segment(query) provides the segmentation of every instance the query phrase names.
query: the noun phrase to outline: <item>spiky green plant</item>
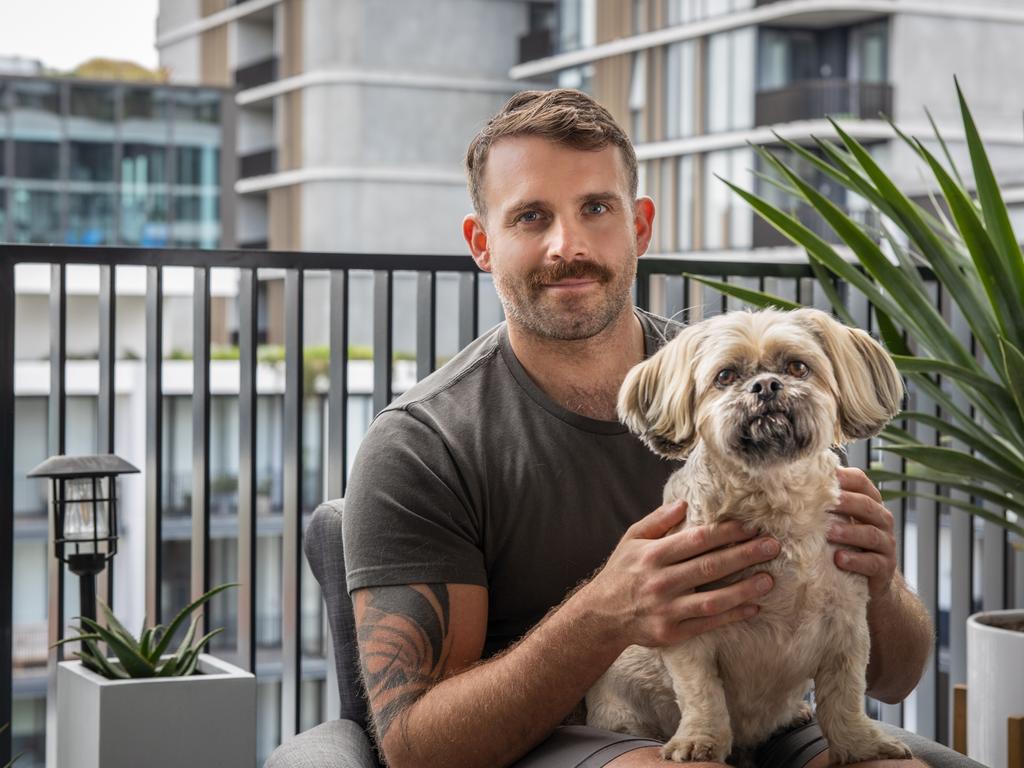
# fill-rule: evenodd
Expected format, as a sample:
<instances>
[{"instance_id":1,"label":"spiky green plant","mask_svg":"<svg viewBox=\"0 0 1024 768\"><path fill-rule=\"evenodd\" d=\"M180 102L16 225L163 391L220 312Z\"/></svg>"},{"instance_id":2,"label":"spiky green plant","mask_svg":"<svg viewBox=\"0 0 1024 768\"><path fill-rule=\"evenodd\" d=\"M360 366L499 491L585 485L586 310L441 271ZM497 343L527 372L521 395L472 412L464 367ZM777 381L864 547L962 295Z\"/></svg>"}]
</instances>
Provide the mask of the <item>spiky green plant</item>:
<instances>
[{"instance_id":1,"label":"spiky green plant","mask_svg":"<svg viewBox=\"0 0 1024 768\"><path fill-rule=\"evenodd\" d=\"M936 125L928 114L946 166L919 140L893 128L931 171L942 199L923 206L901 191L862 145L832 120L839 142L815 138L821 157L781 137L780 143L829 178L873 206L902 236L885 224L873 231L853 219L767 149L757 151L780 176L771 182L814 209L849 248L857 262L852 264L793 215L727 181L730 187L783 235L806 250L811 266L841 319L855 325L832 282L837 277L864 294L874 308L879 332L901 372L943 409L941 420L934 412L906 411L901 417L942 433L940 445L924 444L893 424L884 431L882 449L905 459L901 473L872 467L874 481L907 483L908 490L883 490L886 499L915 495L964 510L1024 537L1018 516L1024 516L1024 258L983 144L959 84L955 82L976 191L968 190ZM977 355L954 332L936 306L920 268L927 268L958 308L976 340ZM797 306L781 298L695 277L727 294L756 305ZM914 481L938 485L940 493L919 491ZM970 500L949 496L951 488L965 493ZM951 390L958 392L969 407L961 407Z\"/></svg>"},{"instance_id":2,"label":"spiky green plant","mask_svg":"<svg viewBox=\"0 0 1024 768\"><path fill-rule=\"evenodd\" d=\"M80 634L59 641L55 646L71 642L81 642L83 648L75 653L85 667L109 679L117 679L188 676L194 673L201 650L222 628L212 630L196 641L195 637L201 614L193 617L187 631L173 653L169 653L171 641L177 631L192 614L217 594L238 584L224 584L210 590L182 609L167 626L159 625L145 628L145 619L138 639L122 625L103 601L97 600L107 626L85 617L79 617L82 626L75 629ZM101 652L96 642L103 642L116 658L116 663Z\"/></svg>"},{"instance_id":3,"label":"spiky green plant","mask_svg":"<svg viewBox=\"0 0 1024 768\"><path fill-rule=\"evenodd\" d=\"M14 764L24 753L19 753L13 756L11 760L2 767L4 768L11 768ZM0 724L0 734L4 733L9 727L10 723Z\"/></svg>"}]
</instances>

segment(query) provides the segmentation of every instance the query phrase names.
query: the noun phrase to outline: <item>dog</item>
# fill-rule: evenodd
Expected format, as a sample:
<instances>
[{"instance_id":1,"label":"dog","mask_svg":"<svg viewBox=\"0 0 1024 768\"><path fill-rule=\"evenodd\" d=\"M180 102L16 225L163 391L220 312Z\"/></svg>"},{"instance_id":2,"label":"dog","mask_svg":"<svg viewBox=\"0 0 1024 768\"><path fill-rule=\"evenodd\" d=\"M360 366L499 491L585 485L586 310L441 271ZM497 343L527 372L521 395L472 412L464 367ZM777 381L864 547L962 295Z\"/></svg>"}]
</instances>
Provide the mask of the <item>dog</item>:
<instances>
[{"instance_id":1,"label":"dog","mask_svg":"<svg viewBox=\"0 0 1024 768\"><path fill-rule=\"evenodd\" d=\"M837 547L826 541L827 528L839 495L836 448L852 440L874 436L901 410L903 381L887 352L866 332L845 326L820 310L804 309L793 311L728 312L688 327L650 358L630 370L620 391L617 407L621 421L660 456L687 461L665 483L664 502L685 499L689 507L683 527L737 520L781 542L778 558L705 588L732 583L758 570L772 574L775 588L759 601L760 612L751 619L726 625L669 648L629 647L587 694L588 725L664 740L662 756L669 760L750 763L753 749L781 729L810 721L811 710L805 699L813 679L817 714L833 762L847 763L876 758L908 758L911 753L903 743L885 734L862 710L870 642L865 609L869 598L866 577L839 570L832 561Z\"/></svg>"}]
</instances>

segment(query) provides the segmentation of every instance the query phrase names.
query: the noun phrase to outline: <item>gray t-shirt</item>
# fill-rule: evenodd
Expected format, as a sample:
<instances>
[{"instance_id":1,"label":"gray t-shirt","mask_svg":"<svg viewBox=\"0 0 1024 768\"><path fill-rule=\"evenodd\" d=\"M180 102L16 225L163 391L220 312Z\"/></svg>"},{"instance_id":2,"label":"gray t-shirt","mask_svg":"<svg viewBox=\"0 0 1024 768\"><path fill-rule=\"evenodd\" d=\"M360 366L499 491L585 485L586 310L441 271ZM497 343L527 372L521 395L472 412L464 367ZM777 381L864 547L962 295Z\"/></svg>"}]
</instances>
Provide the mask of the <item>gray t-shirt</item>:
<instances>
[{"instance_id":1,"label":"gray t-shirt","mask_svg":"<svg viewBox=\"0 0 1024 768\"><path fill-rule=\"evenodd\" d=\"M511 349L504 323L474 341L441 369L424 379L376 416L358 451L346 496L343 526L348 589L418 583L465 583L486 586L490 598L485 657L517 640L605 561L628 526L660 505L664 482L680 464L657 457L619 423L586 418L554 403L528 376ZM645 332L645 353L649 356L679 331L679 324L636 310Z\"/></svg>"}]
</instances>

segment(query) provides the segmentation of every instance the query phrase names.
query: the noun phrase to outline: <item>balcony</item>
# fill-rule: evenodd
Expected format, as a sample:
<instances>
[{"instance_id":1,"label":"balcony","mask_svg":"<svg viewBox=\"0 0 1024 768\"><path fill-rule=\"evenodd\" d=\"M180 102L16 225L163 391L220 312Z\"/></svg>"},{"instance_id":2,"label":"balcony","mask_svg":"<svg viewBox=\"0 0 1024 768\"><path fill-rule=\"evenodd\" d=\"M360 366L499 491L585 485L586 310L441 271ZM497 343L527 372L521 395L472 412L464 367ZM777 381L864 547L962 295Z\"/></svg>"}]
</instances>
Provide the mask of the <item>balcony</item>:
<instances>
[{"instance_id":1,"label":"balcony","mask_svg":"<svg viewBox=\"0 0 1024 768\"><path fill-rule=\"evenodd\" d=\"M234 86L239 90L251 89L277 80L278 60L275 55L234 70Z\"/></svg>"},{"instance_id":2,"label":"balcony","mask_svg":"<svg viewBox=\"0 0 1024 768\"><path fill-rule=\"evenodd\" d=\"M131 573L128 560L118 560L114 579L130 579L147 616L168 618L168 591L160 588L171 568L186 568L194 585L222 578L211 565L218 541L229 534L238 555L227 576L241 584L222 623L230 629L218 650L271 685L282 716L258 739L269 748L312 722L336 716L322 645L323 617L303 610L313 584L303 571L302 539L313 499L343 497L352 439L353 357L349 343L356 272L369 276L373 341L365 377L373 413L384 407L408 382L399 381L403 362L421 379L438 365L438 316L454 313L459 347L469 343L482 329L481 299L487 292L470 257L29 246L0 246L0 445L0 563L12 563L15 537L26 532L12 513L18 439L14 427L15 396L16 268L39 263L50 271L49 322L42 346L52 387L44 397L51 418L40 439L49 454L64 453L69 447L68 387L75 388L67 347L69 274L85 265L98 272L99 354L95 361L97 450L109 451L126 412L114 406L118 370L136 365L142 406L127 413L141 434L139 466L146 468L131 495L142 521L143 572ZM1005 531L916 497L890 503L902 544L901 564L940 628L933 656L913 699L902 705L869 704L872 712L888 722L912 725L923 734L946 741L952 683L961 681L966 639L956 630L977 607L1002 608L1012 593L1018 560L1007 549ZM190 441L187 450L192 486L164 470L167 432L163 405L174 379L171 373L183 366L190 371L188 423L209 430L212 392L221 379L210 375L211 274L230 269L236 280L237 359L231 360L238 412L229 436L239 455L232 510L225 514L218 482L211 483L211 441ZM688 273L769 290L805 304L828 306L807 264L745 256L732 260L641 258L636 289L638 305L691 322L734 306L732 300L681 275ZM59 653L48 648L69 618L63 611L65 591L74 591L51 556L46 562L48 602L58 613L45 626L36 620L16 623L13 632L0 633L0 724L11 719L12 692L23 689L27 669L44 690L46 671L39 663L44 652L51 669ZM260 484L258 400L260 269L282 282L273 313L282 322L283 360L279 361L282 460L266 490ZM144 356L115 361L115 336L127 332L116 275L125 268L145 270ZM193 286L190 321L194 354L187 359L164 359L165 339L176 331L166 314L165 281L183 277ZM327 282L317 289L315 307L324 309L327 356L322 366L311 365L308 310L306 282L314 276ZM259 537L278 536L283 580L272 586L273 606L256 565ZM414 360L395 362L396 317L415 324ZM951 570L950 562L967 562L985 541L985 566L973 590L971 570ZM0 604L9 614L17 585L10 567L0 568ZM865 328L872 323L866 302L840 284L854 318ZM849 463L863 468L878 457L868 441L850 446ZM395 279L397 273L413 273L414 300L396 300ZM309 412L322 413L323 440L309 450ZM441 275L457 283L457 300L438 299ZM10 756L10 732L0 735L0 765ZM16 744L39 758L40 745L26 738ZM159 556L165 545L177 545L178 559ZM188 491L189 501L175 518L176 501ZM308 685L318 685L318 698L302 695ZM324 462L311 477L309 461ZM323 399L309 410L311 392ZM51 715L56 706L52 696L45 703Z\"/></svg>"},{"instance_id":3,"label":"balcony","mask_svg":"<svg viewBox=\"0 0 1024 768\"><path fill-rule=\"evenodd\" d=\"M271 174L277 171L276 156L276 149L271 148L246 154L240 155L238 169L238 178L243 179Z\"/></svg>"},{"instance_id":4,"label":"balcony","mask_svg":"<svg viewBox=\"0 0 1024 768\"><path fill-rule=\"evenodd\" d=\"M885 83L870 83L836 79L816 79L796 82L784 88L758 92L755 96L755 124L759 126L830 117L839 118L878 119L880 114L892 116L892 85Z\"/></svg>"}]
</instances>

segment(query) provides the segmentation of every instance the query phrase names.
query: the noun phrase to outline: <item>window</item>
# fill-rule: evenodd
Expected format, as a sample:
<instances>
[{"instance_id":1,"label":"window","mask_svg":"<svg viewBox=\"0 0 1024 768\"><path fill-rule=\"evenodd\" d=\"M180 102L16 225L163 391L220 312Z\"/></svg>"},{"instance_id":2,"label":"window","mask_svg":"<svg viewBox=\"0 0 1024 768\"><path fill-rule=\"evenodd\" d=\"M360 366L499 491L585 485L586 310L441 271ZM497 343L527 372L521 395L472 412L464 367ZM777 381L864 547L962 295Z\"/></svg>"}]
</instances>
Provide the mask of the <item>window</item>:
<instances>
[{"instance_id":1,"label":"window","mask_svg":"<svg viewBox=\"0 0 1024 768\"><path fill-rule=\"evenodd\" d=\"M680 251L685 251L693 248L693 211L694 199L693 156L683 156L678 159L676 205L677 233L677 246Z\"/></svg>"},{"instance_id":2,"label":"window","mask_svg":"<svg viewBox=\"0 0 1024 768\"><path fill-rule=\"evenodd\" d=\"M69 193L68 198L67 226L63 242L75 245L92 245L111 244L115 242L114 221L114 197L112 193L89 192L85 193Z\"/></svg>"},{"instance_id":3,"label":"window","mask_svg":"<svg viewBox=\"0 0 1024 768\"><path fill-rule=\"evenodd\" d=\"M60 178L60 157L59 144L55 141L16 141L14 143L14 176L18 178L56 180Z\"/></svg>"},{"instance_id":4,"label":"window","mask_svg":"<svg viewBox=\"0 0 1024 768\"><path fill-rule=\"evenodd\" d=\"M113 145L109 143L70 141L70 179L74 181L112 181L114 177Z\"/></svg>"},{"instance_id":5,"label":"window","mask_svg":"<svg viewBox=\"0 0 1024 768\"><path fill-rule=\"evenodd\" d=\"M216 186L219 182L219 149L213 146L187 146L175 148L176 164L175 168L176 172L175 182L179 185L200 186Z\"/></svg>"},{"instance_id":6,"label":"window","mask_svg":"<svg viewBox=\"0 0 1024 768\"><path fill-rule=\"evenodd\" d=\"M666 85L665 134L668 139L687 137L693 135L695 128L694 100L696 91L696 44L691 40L668 45L666 49Z\"/></svg>"},{"instance_id":7,"label":"window","mask_svg":"<svg viewBox=\"0 0 1024 768\"><path fill-rule=\"evenodd\" d=\"M24 187L15 187L13 194L13 203L11 212L12 232L12 240L16 243L57 243L61 241L60 232L59 197L55 191L29 189Z\"/></svg>"},{"instance_id":8,"label":"window","mask_svg":"<svg viewBox=\"0 0 1024 768\"><path fill-rule=\"evenodd\" d=\"M634 143L644 142L646 138L644 116L647 99L647 51L640 51L634 54L629 97L629 106L631 117L631 137Z\"/></svg>"},{"instance_id":9,"label":"window","mask_svg":"<svg viewBox=\"0 0 1024 768\"><path fill-rule=\"evenodd\" d=\"M71 117L87 118L94 121L112 123L115 118L115 90L110 87L102 87L78 85L71 85L70 90L70 113Z\"/></svg>"},{"instance_id":10,"label":"window","mask_svg":"<svg viewBox=\"0 0 1024 768\"><path fill-rule=\"evenodd\" d=\"M746 128L753 126L754 78L754 58L756 39L754 28L746 28L713 35L708 38L707 59L706 101L707 105L706 126L710 133Z\"/></svg>"}]
</instances>

